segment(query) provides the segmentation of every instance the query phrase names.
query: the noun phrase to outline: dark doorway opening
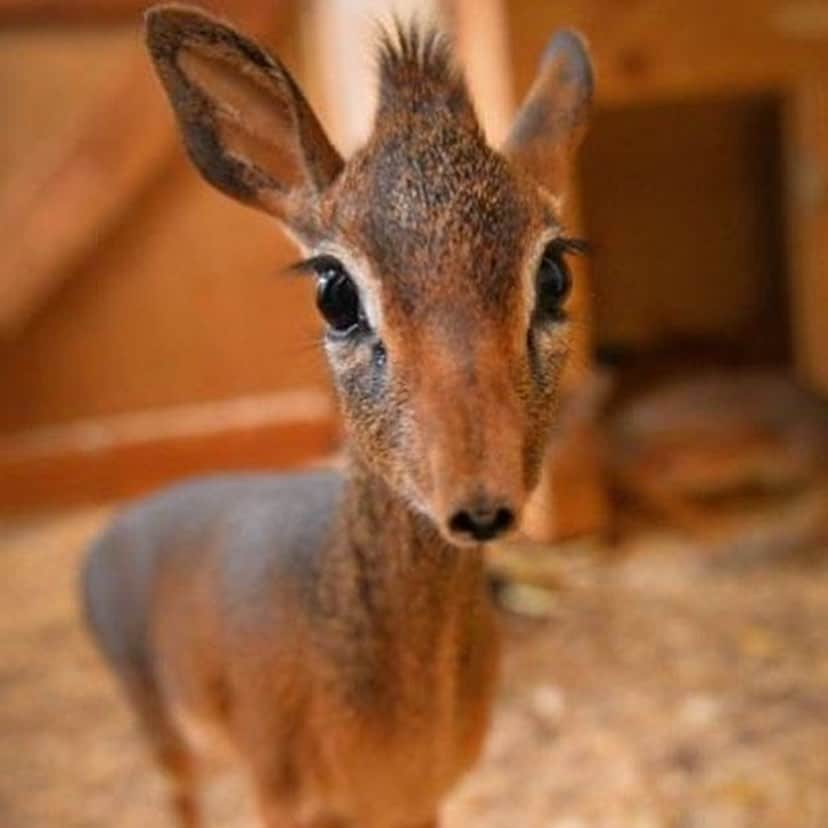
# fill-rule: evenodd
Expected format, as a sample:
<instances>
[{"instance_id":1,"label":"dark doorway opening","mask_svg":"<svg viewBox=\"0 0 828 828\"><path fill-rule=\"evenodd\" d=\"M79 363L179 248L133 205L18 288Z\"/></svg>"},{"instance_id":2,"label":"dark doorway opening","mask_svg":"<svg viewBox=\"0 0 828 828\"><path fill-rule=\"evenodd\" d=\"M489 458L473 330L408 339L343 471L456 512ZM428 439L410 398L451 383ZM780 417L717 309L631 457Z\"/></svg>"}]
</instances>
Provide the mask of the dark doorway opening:
<instances>
[{"instance_id":1,"label":"dark doorway opening","mask_svg":"<svg viewBox=\"0 0 828 828\"><path fill-rule=\"evenodd\" d=\"M669 102L598 111L582 154L581 179L584 225L594 248L591 265L596 344L599 362L614 366L620 385L630 387L707 368L791 364L791 349L782 165L781 103L771 96Z\"/></svg>"}]
</instances>

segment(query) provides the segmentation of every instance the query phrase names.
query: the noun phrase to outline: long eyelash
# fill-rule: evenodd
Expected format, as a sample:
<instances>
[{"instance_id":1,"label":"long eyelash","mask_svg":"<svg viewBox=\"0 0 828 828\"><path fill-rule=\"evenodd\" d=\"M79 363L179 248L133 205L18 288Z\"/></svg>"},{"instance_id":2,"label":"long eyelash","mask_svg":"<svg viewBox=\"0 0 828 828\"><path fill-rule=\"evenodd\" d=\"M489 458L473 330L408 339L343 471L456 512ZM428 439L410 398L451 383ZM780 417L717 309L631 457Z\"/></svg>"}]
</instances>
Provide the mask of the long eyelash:
<instances>
[{"instance_id":1,"label":"long eyelash","mask_svg":"<svg viewBox=\"0 0 828 828\"><path fill-rule=\"evenodd\" d=\"M285 272L293 274L310 275L317 275L328 269L337 268L341 268L340 262L331 255L321 254L289 265L285 268Z\"/></svg>"},{"instance_id":2,"label":"long eyelash","mask_svg":"<svg viewBox=\"0 0 828 828\"><path fill-rule=\"evenodd\" d=\"M561 236L553 240L552 244L561 254L582 255L590 255L594 250L593 245L586 239Z\"/></svg>"},{"instance_id":3,"label":"long eyelash","mask_svg":"<svg viewBox=\"0 0 828 828\"><path fill-rule=\"evenodd\" d=\"M312 332L307 332L303 337L302 341L297 343L292 347L288 349L289 356L302 356L311 352L321 351L324 348L325 338L316 331Z\"/></svg>"},{"instance_id":4,"label":"long eyelash","mask_svg":"<svg viewBox=\"0 0 828 828\"><path fill-rule=\"evenodd\" d=\"M312 275L316 272L311 259L294 262L285 266L282 271L283 273L291 275Z\"/></svg>"}]
</instances>

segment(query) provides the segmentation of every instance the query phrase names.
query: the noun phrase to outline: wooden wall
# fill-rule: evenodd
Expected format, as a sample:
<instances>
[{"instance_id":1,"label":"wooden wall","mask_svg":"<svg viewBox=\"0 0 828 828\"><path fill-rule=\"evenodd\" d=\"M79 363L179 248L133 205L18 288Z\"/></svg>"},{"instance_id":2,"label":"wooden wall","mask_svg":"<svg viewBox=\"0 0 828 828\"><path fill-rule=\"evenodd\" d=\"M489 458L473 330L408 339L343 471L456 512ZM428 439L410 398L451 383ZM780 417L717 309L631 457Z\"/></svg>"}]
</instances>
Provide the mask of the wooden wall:
<instances>
[{"instance_id":1,"label":"wooden wall","mask_svg":"<svg viewBox=\"0 0 828 828\"><path fill-rule=\"evenodd\" d=\"M208 189L183 162L176 162L133 210L128 221L101 244L95 255L68 279L21 335L0 347L0 384L12 392L0 412L0 429L7 432L38 426L143 409L304 387L319 387L326 383L317 344L319 330L308 281L285 275L282 270L297 254L270 220L236 205Z\"/></svg>"},{"instance_id":2,"label":"wooden wall","mask_svg":"<svg viewBox=\"0 0 828 828\"><path fill-rule=\"evenodd\" d=\"M271 219L233 202L204 185L187 160L177 138L171 138L169 156L130 198L127 209L112 226L105 225L19 330L0 336L0 511L127 495L174 477L211 468L294 464L330 451L336 442L336 427L328 381L319 346L320 329L309 281L283 272L298 252ZM47 160L75 135L92 109L114 92L135 67L151 76L136 24L14 25L0 31L0 189L30 170L39 153ZM283 3L276 29L265 38L300 78L304 75L296 5ZM146 127L173 132L172 115L164 101L160 117L169 122ZM142 142L140 116L137 131L123 135L123 142ZM160 86L149 91L163 100Z\"/></svg>"},{"instance_id":3,"label":"wooden wall","mask_svg":"<svg viewBox=\"0 0 828 828\"><path fill-rule=\"evenodd\" d=\"M283 267L297 255L271 219L235 204L205 186L177 148L174 159L132 209L126 221L97 245L19 335L0 344L0 385L4 390L4 403L0 410L0 432L10 433L33 427L137 410L303 387L324 387L326 378L315 342L319 331L308 283L283 275ZM92 97L133 56L138 30L104 29L83 32L73 28L4 32L11 49L0 47L2 84L12 92L0 98L3 123L11 124L0 144L0 177L8 174L40 140L84 114ZM297 65L296 36L285 32L277 45L287 61ZM124 135L124 141L141 141L141 135Z\"/></svg>"},{"instance_id":4,"label":"wooden wall","mask_svg":"<svg viewBox=\"0 0 828 828\"><path fill-rule=\"evenodd\" d=\"M549 4L512 0L502 6L514 68L516 100L527 90L548 36L561 25L580 28L591 41L598 75L597 115L572 203L571 221L598 244L591 271L579 279L579 370L584 367L597 340L646 345L671 332L732 333L757 337L774 325L777 355L789 345L804 377L828 390L828 351L820 310L828 281L820 246L827 214L822 189L827 113L819 81L828 72L828 24L783 0L699 0L643 0L630 4L596 0L565 0ZM288 423L313 422L301 451L280 455L280 425L269 429L261 451L240 450L244 463L295 462L331 448L336 432L323 361L315 342L319 328L308 283L279 274L296 253L271 220L230 202L204 185L172 141L163 165L130 189L129 210L114 216L65 272L21 329L0 338L0 494L31 489L46 504L42 458L65 457L48 487L61 488L63 474L81 480L97 433L117 455L119 435L132 435L123 457L131 456L136 433L169 432L168 419L183 411L182 423L216 418L211 445L200 444L204 457L245 429L247 400L262 411L277 411L282 394ZM57 4L15 2L0 6L0 189L78 126L134 65L147 72L137 26L120 12L92 25L99 7L135 9L138 0L84 2L72 7L83 12L69 24L45 25ZM256 0L209 0L233 17L279 13L279 22L265 38L313 91L314 48L304 37L299 17L308 4L287 2L264 6ZM118 485L90 473L89 497L130 490L128 464L120 468ZM197 467L191 456L176 467L174 439L157 465L172 475ZM122 147L157 139L159 128L143 129L139 118ZM19 8L28 25L2 25L11 7ZM151 101L161 101L161 90L149 89ZM37 23L25 11L37 7ZM241 400L242 409L222 405Z\"/></svg>"}]
</instances>

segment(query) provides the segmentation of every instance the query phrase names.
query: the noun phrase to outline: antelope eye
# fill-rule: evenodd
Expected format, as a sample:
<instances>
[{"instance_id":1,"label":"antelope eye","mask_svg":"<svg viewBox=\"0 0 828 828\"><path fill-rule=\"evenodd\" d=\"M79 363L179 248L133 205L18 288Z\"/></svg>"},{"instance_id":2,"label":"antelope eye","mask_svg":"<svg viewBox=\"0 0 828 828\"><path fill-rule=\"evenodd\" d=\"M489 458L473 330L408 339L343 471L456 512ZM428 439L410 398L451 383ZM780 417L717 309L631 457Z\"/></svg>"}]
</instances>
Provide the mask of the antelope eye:
<instances>
[{"instance_id":1,"label":"antelope eye","mask_svg":"<svg viewBox=\"0 0 828 828\"><path fill-rule=\"evenodd\" d=\"M332 257L325 257L318 260L314 266L318 276L316 296L317 307L327 323L333 331L344 333L356 327L365 321L358 293L354 283L340 262Z\"/></svg>"},{"instance_id":2,"label":"antelope eye","mask_svg":"<svg viewBox=\"0 0 828 828\"><path fill-rule=\"evenodd\" d=\"M536 315L546 318L562 316L561 306L570 292L572 280L570 271L564 259L565 250L557 243L553 242L546 247L538 269L536 280Z\"/></svg>"}]
</instances>

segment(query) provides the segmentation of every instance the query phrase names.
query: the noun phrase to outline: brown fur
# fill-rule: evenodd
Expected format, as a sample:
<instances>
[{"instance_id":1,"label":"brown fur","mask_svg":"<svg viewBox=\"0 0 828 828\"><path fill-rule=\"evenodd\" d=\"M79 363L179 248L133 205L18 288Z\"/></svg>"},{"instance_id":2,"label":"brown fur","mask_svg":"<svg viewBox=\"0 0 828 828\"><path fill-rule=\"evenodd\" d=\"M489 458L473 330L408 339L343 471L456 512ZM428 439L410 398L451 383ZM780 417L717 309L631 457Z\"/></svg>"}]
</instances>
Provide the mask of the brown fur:
<instances>
[{"instance_id":1,"label":"brown fur","mask_svg":"<svg viewBox=\"0 0 828 828\"><path fill-rule=\"evenodd\" d=\"M334 475L230 477L191 483L149 499L124 512L92 549L85 573L86 606L93 631L145 726L159 760L174 781L174 802L183 825L198 825L193 789L203 757L223 747L236 753L251 771L263 821L272 828L434 828L441 799L476 759L485 733L496 673L497 640L478 543L461 543L448 520L457 509L504 503L518 513L538 476L569 336L564 321L539 325L533 311L534 275L545 242L561 233L554 199L543 181L539 148L546 146L544 165L571 152L569 132L557 130L551 142L521 126L529 154L513 139L508 158L487 146L444 38L401 28L381 41L379 105L372 139L346 163L339 158L285 67L233 30L198 11L162 6L148 16L148 44L194 161L207 179L228 194L277 215L309 250L342 255L378 318L378 328L365 335L325 339L348 430L350 458L343 480ZM590 89L573 96L572 77L587 75L586 56L575 40L567 40L569 52L555 58L572 69L562 90L558 71L532 97L554 113L558 96L569 110L558 117L581 123Z\"/></svg>"}]
</instances>

